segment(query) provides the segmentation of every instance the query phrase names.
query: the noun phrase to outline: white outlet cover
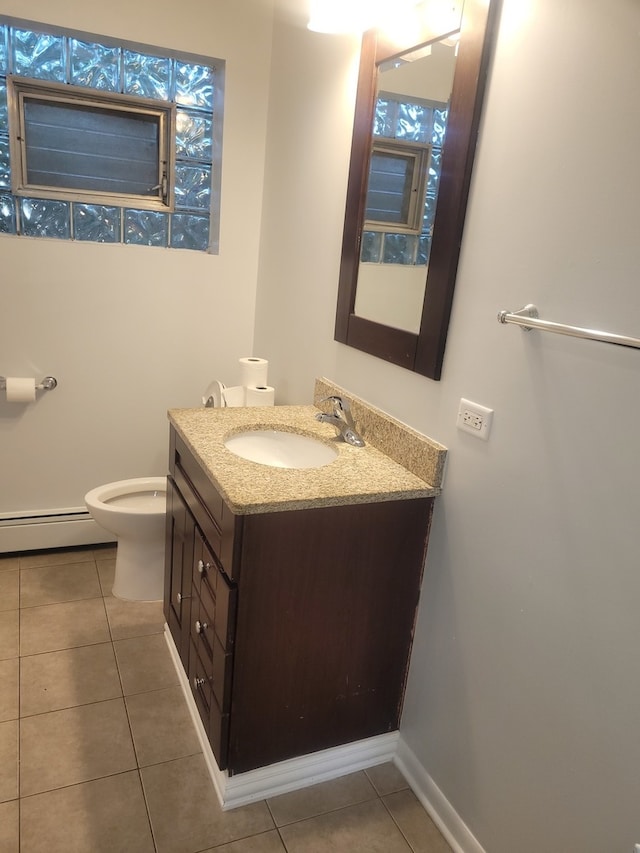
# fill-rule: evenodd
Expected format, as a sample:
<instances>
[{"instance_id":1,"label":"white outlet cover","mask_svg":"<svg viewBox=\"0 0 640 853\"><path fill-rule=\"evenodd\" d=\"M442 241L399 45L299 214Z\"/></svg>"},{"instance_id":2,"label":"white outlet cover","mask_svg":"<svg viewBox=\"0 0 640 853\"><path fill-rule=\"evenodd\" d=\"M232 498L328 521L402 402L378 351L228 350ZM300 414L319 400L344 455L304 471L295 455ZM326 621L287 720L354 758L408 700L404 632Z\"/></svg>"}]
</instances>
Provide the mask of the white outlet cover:
<instances>
[{"instance_id":1,"label":"white outlet cover","mask_svg":"<svg viewBox=\"0 0 640 853\"><path fill-rule=\"evenodd\" d=\"M494 410L463 398L461 398L458 411L456 425L458 428L469 433L477 438L488 441Z\"/></svg>"}]
</instances>

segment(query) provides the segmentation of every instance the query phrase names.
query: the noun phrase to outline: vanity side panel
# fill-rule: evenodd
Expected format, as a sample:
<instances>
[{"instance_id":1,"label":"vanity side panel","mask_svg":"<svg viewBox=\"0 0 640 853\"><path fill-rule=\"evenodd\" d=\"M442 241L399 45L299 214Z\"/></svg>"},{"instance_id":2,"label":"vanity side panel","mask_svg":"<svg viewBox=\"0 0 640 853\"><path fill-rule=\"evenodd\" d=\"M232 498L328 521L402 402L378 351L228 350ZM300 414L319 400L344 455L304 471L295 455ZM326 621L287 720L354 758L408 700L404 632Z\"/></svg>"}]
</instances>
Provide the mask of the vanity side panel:
<instances>
[{"instance_id":1,"label":"vanity side panel","mask_svg":"<svg viewBox=\"0 0 640 853\"><path fill-rule=\"evenodd\" d=\"M230 721L229 771L240 772L398 729L433 502L432 498L244 516L237 626Z\"/></svg>"}]
</instances>

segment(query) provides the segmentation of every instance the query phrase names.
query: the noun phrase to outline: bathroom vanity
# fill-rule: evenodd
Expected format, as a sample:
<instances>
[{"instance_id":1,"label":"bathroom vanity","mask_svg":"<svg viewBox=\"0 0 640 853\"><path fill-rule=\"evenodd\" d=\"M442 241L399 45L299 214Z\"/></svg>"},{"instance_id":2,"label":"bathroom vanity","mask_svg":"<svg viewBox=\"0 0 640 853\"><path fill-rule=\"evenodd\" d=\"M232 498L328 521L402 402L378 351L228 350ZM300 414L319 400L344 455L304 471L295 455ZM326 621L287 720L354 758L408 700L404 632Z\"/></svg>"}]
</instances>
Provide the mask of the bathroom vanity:
<instances>
[{"instance_id":1,"label":"bathroom vanity","mask_svg":"<svg viewBox=\"0 0 640 853\"><path fill-rule=\"evenodd\" d=\"M435 485L394 460L373 444L372 426L381 414L369 407L367 418L354 400L354 415L368 445L356 449L336 440L334 427L315 421L315 406L288 406L260 409L187 409L171 411L165 590L166 620L219 769L232 775L398 729L434 497L438 494L446 449L409 430L409 456L432 472ZM241 459L224 447L226 436L251 427L301 432L336 447L336 460L322 467L299 470L281 469ZM387 418L392 430L408 429ZM397 434L386 436L397 450ZM326 386L316 384L316 393L323 394Z\"/></svg>"}]
</instances>

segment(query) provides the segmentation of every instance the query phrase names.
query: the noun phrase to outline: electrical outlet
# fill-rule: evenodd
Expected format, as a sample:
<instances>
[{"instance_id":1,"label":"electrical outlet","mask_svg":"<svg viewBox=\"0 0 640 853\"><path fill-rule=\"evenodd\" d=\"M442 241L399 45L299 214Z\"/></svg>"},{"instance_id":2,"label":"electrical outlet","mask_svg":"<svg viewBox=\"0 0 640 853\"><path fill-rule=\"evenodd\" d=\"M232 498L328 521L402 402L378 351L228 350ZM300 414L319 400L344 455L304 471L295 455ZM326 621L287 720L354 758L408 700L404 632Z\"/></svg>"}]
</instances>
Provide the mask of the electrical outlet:
<instances>
[{"instance_id":1,"label":"electrical outlet","mask_svg":"<svg viewBox=\"0 0 640 853\"><path fill-rule=\"evenodd\" d=\"M457 417L457 427L483 440L488 440L494 410L485 407L479 404L470 401L461 397Z\"/></svg>"}]
</instances>

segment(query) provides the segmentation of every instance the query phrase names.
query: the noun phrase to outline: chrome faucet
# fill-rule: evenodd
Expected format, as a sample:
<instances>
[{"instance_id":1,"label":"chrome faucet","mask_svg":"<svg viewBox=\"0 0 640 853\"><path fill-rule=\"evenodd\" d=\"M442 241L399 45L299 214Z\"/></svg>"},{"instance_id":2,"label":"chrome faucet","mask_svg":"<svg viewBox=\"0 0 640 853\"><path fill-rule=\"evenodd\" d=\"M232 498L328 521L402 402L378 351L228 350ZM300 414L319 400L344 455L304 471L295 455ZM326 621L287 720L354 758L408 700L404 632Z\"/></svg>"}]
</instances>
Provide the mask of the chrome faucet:
<instances>
[{"instance_id":1,"label":"chrome faucet","mask_svg":"<svg viewBox=\"0 0 640 853\"><path fill-rule=\"evenodd\" d=\"M333 406L333 413L331 414L320 412L316 414L316 420L326 423L331 423L337 428L342 439L351 445L357 447L363 447L365 443L361 436L357 433L348 401L339 396L332 395L319 402L331 402Z\"/></svg>"}]
</instances>

